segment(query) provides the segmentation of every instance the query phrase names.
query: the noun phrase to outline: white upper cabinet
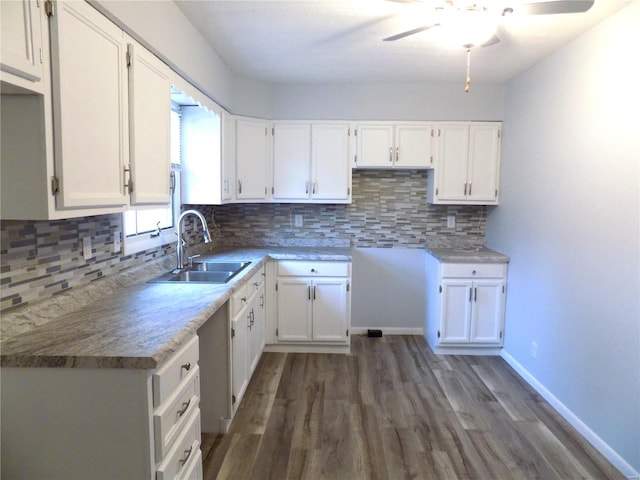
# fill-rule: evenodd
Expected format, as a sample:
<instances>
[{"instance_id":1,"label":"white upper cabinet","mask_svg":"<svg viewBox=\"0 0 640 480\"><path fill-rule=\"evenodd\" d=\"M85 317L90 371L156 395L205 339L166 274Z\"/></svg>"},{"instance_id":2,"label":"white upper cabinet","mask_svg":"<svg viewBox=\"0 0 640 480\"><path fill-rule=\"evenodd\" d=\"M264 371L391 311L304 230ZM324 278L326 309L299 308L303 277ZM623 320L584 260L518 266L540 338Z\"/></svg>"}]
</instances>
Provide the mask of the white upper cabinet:
<instances>
[{"instance_id":1,"label":"white upper cabinet","mask_svg":"<svg viewBox=\"0 0 640 480\"><path fill-rule=\"evenodd\" d=\"M197 105L190 105L181 107L181 133L182 187L181 192L183 204L220 204L222 200L221 159L221 117L220 112L215 112Z\"/></svg>"},{"instance_id":2,"label":"white upper cabinet","mask_svg":"<svg viewBox=\"0 0 640 480\"><path fill-rule=\"evenodd\" d=\"M355 167L360 168L398 168L427 169L433 167L433 142L434 128L432 124L427 122L407 122L401 123L379 122L377 123L361 123L356 126L356 154Z\"/></svg>"},{"instance_id":3,"label":"white upper cabinet","mask_svg":"<svg viewBox=\"0 0 640 480\"><path fill-rule=\"evenodd\" d=\"M236 142L235 146L236 156L236 200L240 202L263 202L268 200L269 154L269 123L265 120L243 117L238 117L236 121Z\"/></svg>"},{"instance_id":4,"label":"white upper cabinet","mask_svg":"<svg viewBox=\"0 0 640 480\"><path fill-rule=\"evenodd\" d=\"M436 204L497 204L499 197L499 181L501 124L497 122L451 122L438 125L438 151L435 169L428 174L428 202Z\"/></svg>"},{"instance_id":5,"label":"white upper cabinet","mask_svg":"<svg viewBox=\"0 0 640 480\"><path fill-rule=\"evenodd\" d=\"M42 82L43 72L42 29L42 2L35 0L0 1L0 38L1 42L0 61L0 78L3 83L3 92L11 87L4 82L41 93L44 91Z\"/></svg>"},{"instance_id":6,"label":"white upper cabinet","mask_svg":"<svg viewBox=\"0 0 640 480\"><path fill-rule=\"evenodd\" d=\"M273 128L273 169L274 175L272 197L275 201L285 201L306 200L310 198L311 189L310 180L311 170L310 166L311 160L311 125L307 123L281 123L275 122Z\"/></svg>"},{"instance_id":7,"label":"white upper cabinet","mask_svg":"<svg viewBox=\"0 0 640 480\"><path fill-rule=\"evenodd\" d=\"M126 44L121 30L86 2L57 2L54 14L50 17L51 35L55 162L56 175L59 181L58 208L81 207L119 206L127 203L124 188L126 180L125 169L129 162L128 141Z\"/></svg>"},{"instance_id":8,"label":"white upper cabinet","mask_svg":"<svg viewBox=\"0 0 640 480\"><path fill-rule=\"evenodd\" d=\"M350 128L348 123L275 122L273 129L273 184L272 197L274 201L283 202L349 203L351 199L351 174L349 148Z\"/></svg>"},{"instance_id":9,"label":"white upper cabinet","mask_svg":"<svg viewBox=\"0 0 640 480\"><path fill-rule=\"evenodd\" d=\"M130 187L130 205L161 204L170 202L170 137L171 88L168 67L147 50L129 38L128 43L129 71L129 132L130 171L131 177L128 183Z\"/></svg>"}]
</instances>

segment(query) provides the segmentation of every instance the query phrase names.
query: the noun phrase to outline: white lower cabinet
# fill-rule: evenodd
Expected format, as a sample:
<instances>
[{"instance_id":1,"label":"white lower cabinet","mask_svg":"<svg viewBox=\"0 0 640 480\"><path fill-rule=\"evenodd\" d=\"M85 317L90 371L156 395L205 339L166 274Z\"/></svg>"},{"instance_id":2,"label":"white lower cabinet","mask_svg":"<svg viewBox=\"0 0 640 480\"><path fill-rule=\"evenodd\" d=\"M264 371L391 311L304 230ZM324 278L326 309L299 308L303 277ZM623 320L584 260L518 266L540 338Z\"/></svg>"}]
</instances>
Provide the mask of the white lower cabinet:
<instances>
[{"instance_id":1,"label":"white lower cabinet","mask_svg":"<svg viewBox=\"0 0 640 480\"><path fill-rule=\"evenodd\" d=\"M276 295L276 342L280 344L303 343L349 345L350 314L350 300L351 264L347 262L280 261L277 265Z\"/></svg>"},{"instance_id":2,"label":"white lower cabinet","mask_svg":"<svg viewBox=\"0 0 640 480\"><path fill-rule=\"evenodd\" d=\"M200 404L199 337L194 336L157 370L125 368L27 368L3 367L0 405L2 417L2 478L23 479L43 478L50 479L67 479L71 478L202 479L200 447ZM24 392L39 392L35 396Z\"/></svg>"},{"instance_id":3,"label":"white lower cabinet","mask_svg":"<svg viewBox=\"0 0 640 480\"><path fill-rule=\"evenodd\" d=\"M488 353L495 354L503 344L504 330L504 311L506 292L507 264L464 264L442 263L428 255L427 260L427 317L425 330L428 343L435 353Z\"/></svg>"}]
</instances>

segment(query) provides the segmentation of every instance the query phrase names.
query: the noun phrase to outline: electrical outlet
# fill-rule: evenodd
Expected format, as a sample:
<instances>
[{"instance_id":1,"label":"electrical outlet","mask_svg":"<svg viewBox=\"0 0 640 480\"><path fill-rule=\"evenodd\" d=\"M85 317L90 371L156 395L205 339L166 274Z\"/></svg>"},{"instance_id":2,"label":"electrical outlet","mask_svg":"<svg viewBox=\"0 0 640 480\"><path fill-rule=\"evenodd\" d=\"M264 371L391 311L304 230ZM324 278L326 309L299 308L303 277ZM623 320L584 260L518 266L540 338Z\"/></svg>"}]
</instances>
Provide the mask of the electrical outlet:
<instances>
[{"instance_id":1,"label":"electrical outlet","mask_svg":"<svg viewBox=\"0 0 640 480\"><path fill-rule=\"evenodd\" d=\"M113 253L120 253L121 251L121 232L119 231L114 231L113 236Z\"/></svg>"},{"instance_id":2,"label":"electrical outlet","mask_svg":"<svg viewBox=\"0 0 640 480\"><path fill-rule=\"evenodd\" d=\"M447 218L447 227L450 228L455 228L456 223L456 219L455 215L448 215Z\"/></svg>"},{"instance_id":3,"label":"electrical outlet","mask_svg":"<svg viewBox=\"0 0 640 480\"><path fill-rule=\"evenodd\" d=\"M82 239L83 251L83 256L85 260L91 259L92 257L92 248L91 237L83 237Z\"/></svg>"},{"instance_id":4,"label":"electrical outlet","mask_svg":"<svg viewBox=\"0 0 640 480\"><path fill-rule=\"evenodd\" d=\"M297 227L302 227L303 225L303 218L302 214L295 214L294 217L294 226Z\"/></svg>"},{"instance_id":5,"label":"electrical outlet","mask_svg":"<svg viewBox=\"0 0 640 480\"><path fill-rule=\"evenodd\" d=\"M532 358L536 359L537 355L537 351L538 345L535 341L532 341L531 344L531 349L530 354Z\"/></svg>"}]
</instances>

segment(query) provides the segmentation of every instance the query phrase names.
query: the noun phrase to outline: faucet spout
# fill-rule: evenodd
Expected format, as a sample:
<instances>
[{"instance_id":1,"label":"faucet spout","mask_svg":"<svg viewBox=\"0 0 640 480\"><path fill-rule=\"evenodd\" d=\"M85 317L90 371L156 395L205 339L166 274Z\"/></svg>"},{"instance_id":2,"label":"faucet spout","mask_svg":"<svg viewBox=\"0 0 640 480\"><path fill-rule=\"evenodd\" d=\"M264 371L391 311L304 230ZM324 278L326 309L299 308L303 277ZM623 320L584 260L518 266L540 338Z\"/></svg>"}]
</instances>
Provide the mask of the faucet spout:
<instances>
[{"instance_id":1,"label":"faucet spout","mask_svg":"<svg viewBox=\"0 0 640 480\"><path fill-rule=\"evenodd\" d=\"M179 217L177 223L177 232L178 238L176 247L177 269L184 269L184 260L186 253L187 245L183 238L183 219L188 215L192 214L199 218L202 225L204 243L211 243L211 235L208 228L207 223L202 213L196 210L191 209L183 212Z\"/></svg>"}]
</instances>

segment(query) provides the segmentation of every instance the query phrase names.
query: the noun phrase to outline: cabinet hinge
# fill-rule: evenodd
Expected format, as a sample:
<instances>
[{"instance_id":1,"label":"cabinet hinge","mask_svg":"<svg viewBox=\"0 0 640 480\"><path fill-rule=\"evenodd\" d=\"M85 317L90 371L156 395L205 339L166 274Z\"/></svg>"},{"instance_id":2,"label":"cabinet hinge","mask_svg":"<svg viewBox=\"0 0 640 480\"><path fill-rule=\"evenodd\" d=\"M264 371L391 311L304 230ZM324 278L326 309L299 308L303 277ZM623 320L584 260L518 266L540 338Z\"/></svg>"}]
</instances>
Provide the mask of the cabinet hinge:
<instances>
[{"instance_id":1,"label":"cabinet hinge","mask_svg":"<svg viewBox=\"0 0 640 480\"><path fill-rule=\"evenodd\" d=\"M40 62L41 64L44 63L44 59L43 50L44 49L40 48L39 51Z\"/></svg>"},{"instance_id":2,"label":"cabinet hinge","mask_svg":"<svg viewBox=\"0 0 640 480\"><path fill-rule=\"evenodd\" d=\"M497 198L498 194L498 189L495 189L495 198Z\"/></svg>"},{"instance_id":3,"label":"cabinet hinge","mask_svg":"<svg viewBox=\"0 0 640 480\"><path fill-rule=\"evenodd\" d=\"M430 155L430 163L432 164L433 163L433 159L434 159L433 155Z\"/></svg>"},{"instance_id":4,"label":"cabinet hinge","mask_svg":"<svg viewBox=\"0 0 640 480\"><path fill-rule=\"evenodd\" d=\"M275 136L275 129L276 128L272 127L271 132L272 132L272 136Z\"/></svg>"},{"instance_id":5,"label":"cabinet hinge","mask_svg":"<svg viewBox=\"0 0 640 480\"><path fill-rule=\"evenodd\" d=\"M348 136L351 136L351 128L348 128Z\"/></svg>"},{"instance_id":6,"label":"cabinet hinge","mask_svg":"<svg viewBox=\"0 0 640 480\"><path fill-rule=\"evenodd\" d=\"M51 183L52 195L56 196L55 195L59 192L59 181L58 177L54 176L52 176L51 179Z\"/></svg>"},{"instance_id":7,"label":"cabinet hinge","mask_svg":"<svg viewBox=\"0 0 640 480\"><path fill-rule=\"evenodd\" d=\"M236 396L234 395L232 395L232 404L235 404L236 402Z\"/></svg>"},{"instance_id":8,"label":"cabinet hinge","mask_svg":"<svg viewBox=\"0 0 640 480\"><path fill-rule=\"evenodd\" d=\"M436 197L439 193L439 189L437 188L436 188L435 193Z\"/></svg>"},{"instance_id":9,"label":"cabinet hinge","mask_svg":"<svg viewBox=\"0 0 640 480\"><path fill-rule=\"evenodd\" d=\"M501 138L501 132L499 129L497 133L498 138Z\"/></svg>"},{"instance_id":10,"label":"cabinet hinge","mask_svg":"<svg viewBox=\"0 0 640 480\"><path fill-rule=\"evenodd\" d=\"M440 330L438 330L437 333L437 338L440 338L441 334L440 335Z\"/></svg>"},{"instance_id":11,"label":"cabinet hinge","mask_svg":"<svg viewBox=\"0 0 640 480\"><path fill-rule=\"evenodd\" d=\"M170 191L172 194L175 193L176 183L176 178L175 171L172 171L170 174Z\"/></svg>"},{"instance_id":12,"label":"cabinet hinge","mask_svg":"<svg viewBox=\"0 0 640 480\"><path fill-rule=\"evenodd\" d=\"M348 283L347 282L346 287L347 292L351 291L350 290L350 284Z\"/></svg>"},{"instance_id":13,"label":"cabinet hinge","mask_svg":"<svg viewBox=\"0 0 640 480\"><path fill-rule=\"evenodd\" d=\"M273 190L275 190L273 186L271 189L272 196L273 194L274 196L275 191Z\"/></svg>"},{"instance_id":14,"label":"cabinet hinge","mask_svg":"<svg viewBox=\"0 0 640 480\"><path fill-rule=\"evenodd\" d=\"M350 195L351 194L351 190L349 187L347 190L347 195Z\"/></svg>"},{"instance_id":15,"label":"cabinet hinge","mask_svg":"<svg viewBox=\"0 0 640 480\"><path fill-rule=\"evenodd\" d=\"M499 338L502 339L503 333L504 332L500 331Z\"/></svg>"},{"instance_id":16,"label":"cabinet hinge","mask_svg":"<svg viewBox=\"0 0 640 480\"><path fill-rule=\"evenodd\" d=\"M279 330L277 327L276 332L276 337L280 336L279 335Z\"/></svg>"},{"instance_id":17,"label":"cabinet hinge","mask_svg":"<svg viewBox=\"0 0 640 480\"><path fill-rule=\"evenodd\" d=\"M233 327L231 330L231 338L234 338L235 336L235 330Z\"/></svg>"},{"instance_id":18,"label":"cabinet hinge","mask_svg":"<svg viewBox=\"0 0 640 480\"><path fill-rule=\"evenodd\" d=\"M128 193L128 194L132 194L134 190L133 179L132 181L131 175L131 171L130 166L126 166L125 168L124 166L124 174L126 178L127 172L129 175L128 182L123 185Z\"/></svg>"},{"instance_id":19,"label":"cabinet hinge","mask_svg":"<svg viewBox=\"0 0 640 480\"><path fill-rule=\"evenodd\" d=\"M504 295L505 291L505 287L503 284L502 288L502 292Z\"/></svg>"},{"instance_id":20,"label":"cabinet hinge","mask_svg":"<svg viewBox=\"0 0 640 480\"><path fill-rule=\"evenodd\" d=\"M354 155L354 163L358 164L357 163L357 155Z\"/></svg>"},{"instance_id":21,"label":"cabinet hinge","mask_svg":"<svg viewBox=\"0 0 640 480\"><path fill-rule=\"evenodd\" d=\"M269 128L265 127L265 136L269 135L268 134L268 129Z\"/></svg>"},{"instance_id":22,"label":"cabinet hinge","mask_svg":"<svg viewBox=\"0 0 640 480\"><path fill-rule=\"evenodd\" d=\"M443 290L441 284L439 287L439 293L442 293Z\"/></svg>"},{"instance_id":23,"label":"cabinet hinge","mask_svg":"<svg viewBox=\"0 0 640 480\"><path fill-rule=\"evenodd\" d=\"M278 291L278 285L276 281L275 286L275 290Z\"/></svg>"},{"instance_id":24,"label":"cabinet hinge","mask_svg":"<svg viewBox=\"0 0 640 480\"><path fill-rule=\"evenodd\" d=\"M349 329L347 329L346 331L346 335L348 338L349 334Z\"/></svg>"},{"instance_id":25,"label":"cabinet hinge","mask_svg":"<svg viewBox=\"0 0 640 480\"><path fill-rule=\"evenodd\" d=\"M128 44L127 46L126 59L126 65L127 67L131 67L132 63L132 54L133 56L132 49L133 51L133 46L132 44Z\"/></svg>"},{"instance_id":26,"label":"cabinet hinge","mask_svg":"<svg viewBox=\"0 0 640 480\"><path fill-rule=\"evenodd\" d=\"M440 137L441 133L441 131L439 127L437 130L437 136Z\"/></svg>"},{"instance_id":27,"label":"cabinet hinge","mask_svg":"<svg viewBox=\"0 0 640 480\"><path fill-rule=\"evenodd\" d=\"M357 136L358 133L356 132L358 132L357 129L354 129L354 136Z\"/></svg>"},{"instance_id":28,"label":"cabinet hinge","mask_svg":"<svg viewBox=\"0 0 640 480\"><path fill-rule=\"evenodd\" d=\"M45 12L45 14L49 17L55 16L54 15L54 8L53 1L51 0L46 0L44 4Z\"/></svg>"}]
</instances>

